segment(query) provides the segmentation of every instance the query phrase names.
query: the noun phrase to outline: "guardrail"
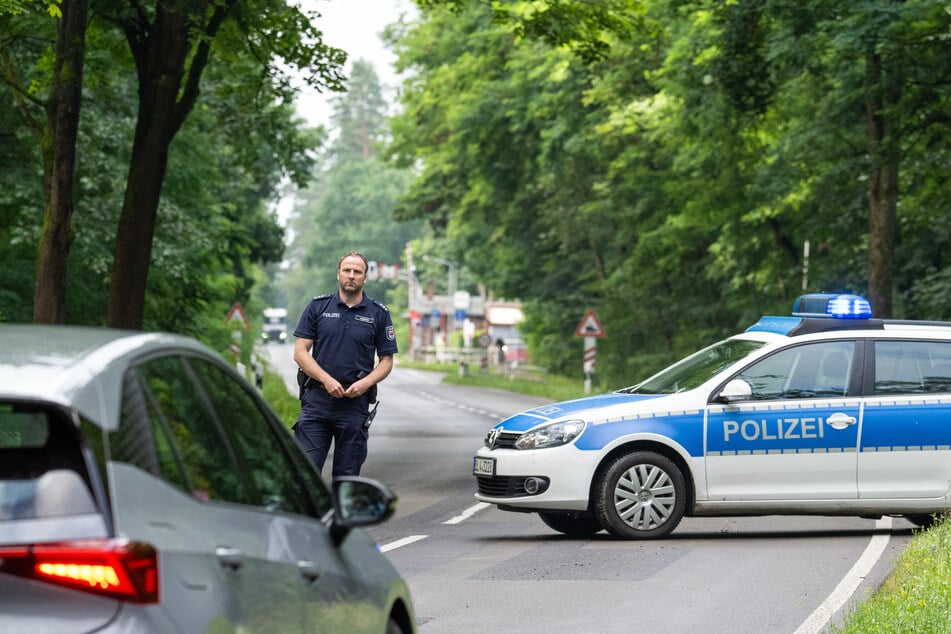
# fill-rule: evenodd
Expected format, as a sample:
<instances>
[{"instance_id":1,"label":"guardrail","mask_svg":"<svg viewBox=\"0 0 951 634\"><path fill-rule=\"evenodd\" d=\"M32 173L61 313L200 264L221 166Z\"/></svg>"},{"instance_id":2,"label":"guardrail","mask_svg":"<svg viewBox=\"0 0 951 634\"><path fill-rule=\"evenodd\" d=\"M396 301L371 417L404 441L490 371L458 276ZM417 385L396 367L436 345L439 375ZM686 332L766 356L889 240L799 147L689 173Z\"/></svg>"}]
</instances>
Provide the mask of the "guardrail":
<instances>
[{"instance_id":1,"label":"guardrail","mask_svg":"<svg viewBox=\"0 0 951 634\"><path fill-rule=\"evenodd\" d=\"M478 367L487 351L481 348L461 348L434 346L421 346L413 349L413 361L425 363L434 363L457 364L464 362L471 366ZM489 351L489 363L492 364L492 351Z\"/></svg>"},{"instance_id":2,"label":"guardrail","mask_svg":"<svg viewBox=\"0 0 951 634\"><path fill-rule=\"evenodd\" d=\"M513 362L503 367L501 371L511 379L516 379L545 382L548 372L547 368L538 366Z\"/></svg>"},{"instance_id":3,"label":"guardrail","mask_svg":"<svg viewBox=\"0 0 951 634\"><path fill-rule=\"evenodd\" d=\"M486 370L508 377L513 380L517 379L544 382L547 378L547 368L516 361L499 362L497 352L494 348L486 350L481 348L457 348L434 346L421 346L414 349L412 355L412 360L416 362L434 364L444 364L448 366L456 366L461 375Z\"/></svg>"}]
</instances>

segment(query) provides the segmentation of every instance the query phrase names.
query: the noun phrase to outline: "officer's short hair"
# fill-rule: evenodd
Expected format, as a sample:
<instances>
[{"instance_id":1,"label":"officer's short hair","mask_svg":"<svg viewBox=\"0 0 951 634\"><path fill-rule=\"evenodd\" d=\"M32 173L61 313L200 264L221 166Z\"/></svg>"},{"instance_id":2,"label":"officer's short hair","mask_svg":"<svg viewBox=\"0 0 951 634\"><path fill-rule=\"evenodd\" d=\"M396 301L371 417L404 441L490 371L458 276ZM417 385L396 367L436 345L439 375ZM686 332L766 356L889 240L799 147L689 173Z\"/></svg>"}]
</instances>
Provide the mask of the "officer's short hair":
<instances>
[{"instance_id":1,"label":"officer's short hair","mask_svg":"<svg viewBox=\"0 0 951 634\"><path fill-rule=\"evenodd\" d=\"M368 273L368 261L366 257L361 253L352 249L351 251L341 257L338 261L338 270L339 272L343 260L349 257L359 257L363 261L364 265L364 274Z\"/></svg>"}]
</instances>

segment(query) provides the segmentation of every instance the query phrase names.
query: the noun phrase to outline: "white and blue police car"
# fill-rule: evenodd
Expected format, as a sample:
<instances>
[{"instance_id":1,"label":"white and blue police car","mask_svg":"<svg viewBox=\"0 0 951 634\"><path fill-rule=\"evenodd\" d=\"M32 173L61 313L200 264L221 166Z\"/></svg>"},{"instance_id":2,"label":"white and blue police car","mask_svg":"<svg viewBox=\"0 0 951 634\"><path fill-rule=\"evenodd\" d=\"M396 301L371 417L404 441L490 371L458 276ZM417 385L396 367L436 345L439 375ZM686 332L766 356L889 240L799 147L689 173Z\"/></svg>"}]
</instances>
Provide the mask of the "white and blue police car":
<instances>
[{"instance_id":1,"label":"white and blue police car","mask_svg":"<svg viewBox=\"0 0 951 634\"><path fill-rule=\"evenodd\" d=\"M547 526L567 535L584 536L603 530L626 539L666 537L686 516L791 515L903 516L924 526L951 506L951 323L873 319L868 301L857 295L811 294L796 299L792 316L765 316L743 333L702 349L636 385L605 394L535 408L507 418L490 430L472 462L479 489L475 498L504 510L538 513Z\"/></svg>"}]
</instances>

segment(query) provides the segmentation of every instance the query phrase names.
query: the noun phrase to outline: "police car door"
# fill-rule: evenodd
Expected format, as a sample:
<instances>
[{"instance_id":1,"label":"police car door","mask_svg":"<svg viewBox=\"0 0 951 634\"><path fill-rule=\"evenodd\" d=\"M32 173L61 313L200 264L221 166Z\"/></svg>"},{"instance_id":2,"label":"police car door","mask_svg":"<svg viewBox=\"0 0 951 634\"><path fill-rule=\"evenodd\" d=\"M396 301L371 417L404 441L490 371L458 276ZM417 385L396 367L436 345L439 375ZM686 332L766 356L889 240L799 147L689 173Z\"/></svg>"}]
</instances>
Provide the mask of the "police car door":
<instances>
[{"instance_id":1,"label":"police car door","mask_svg":"<svg viewBox=\"0 0 951 634\"><path fill-rule=\"evenodd\" d=\"M948 495L951 478L951 427L948 423L948 409L951 402L951 342L936 340L912 340L904 339L870 341L874 372L865 406L858 466L859 496L864 499L939 498Z\"/></svg>"},{"instance_id":2,"label":"police car door","mask_svg":"<svg viewBox=\"0 0 951 634\"><path fill-rule=\"evenodd\" d=\"M733 377L745 381L751 388L751 398L742 402L727 404L711 403L708 407L705 455L709 501L856 499L857 442L860 416L859 380L852 368L861 366L855 363L856 343L850 340L833 340L789 346L751 365Z\"/></svg>"}]
</instances>

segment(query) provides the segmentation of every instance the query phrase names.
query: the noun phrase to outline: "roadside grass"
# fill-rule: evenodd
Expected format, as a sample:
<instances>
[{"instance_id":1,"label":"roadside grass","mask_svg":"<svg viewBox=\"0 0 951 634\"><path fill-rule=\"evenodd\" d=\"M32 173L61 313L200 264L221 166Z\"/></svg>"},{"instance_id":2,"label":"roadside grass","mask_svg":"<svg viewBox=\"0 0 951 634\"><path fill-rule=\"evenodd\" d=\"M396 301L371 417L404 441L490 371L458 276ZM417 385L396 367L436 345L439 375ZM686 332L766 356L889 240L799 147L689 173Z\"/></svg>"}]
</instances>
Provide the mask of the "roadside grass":
<instances>
[{"instance_id":1,"label":"roadside grass","mask_svg":"<svg viewBox=\"0 0 951 634\"><path fill-rule=\"evenodd\" d=\"M289 392L282 377L265 365L262 387L262 396L270 405L287 428L291 427L297 419L300 412L300 402L297 397Z\"/></svg>"},{"instance_id":2,"label":"roadside grass","mask_svg":"<svg viewBox=\"0 0 951 634\"><path fill-rule=\"evenodd\" d=\"M914 634L951 634L951 525L951 521L940 521L929 529L919 531L899 558L892 574L879 589L862 598L862 602L850 611L842 626L831 625L827 631L833 634L865 634L871 632ZM542 380L511 378L493 369L484 373L480 369L471 370L463 377L456 366L445 364L428 364L400 361L400 367L442 372L446 383L502 389L559 401L583 397L583 381L548 375ZM296 420L301 407L295 395L289 393L281 376L266 367L263 382L263 396L289 429Z\"/></svg>"},{"instance_id":3,"label":"roadside grass","mask_svg":"<svg viewBox=\"0 0 951 634\"><path fill-rule=\"evenodd\" d=\"M918 634L923 633L935 634L951 632L951 547L951 521L944 520L925 530L918 532L898 560L892 574L881 587L850 613L842 627L831 627L829 631L838 634L852 634L880 632Z\"/></svg>"},{"instance_id":4,"label":"roadside grass","mask_svg":"<svg viewBox=\"0 0 951 634\"><path fill-rule=\"evenodd\" d=\"M465 375L461 375L456 364L446 364L407 362L400 360L399 367L427 370L444 373L443 381L452 384L501 389L534 396L538 396L558 401L574 399L584 396L583 381L555 375L546 375L535 378L521 378L504 374L494 367L483 371L478 368L469 368Z\"/></svg>"}]
</instances>

